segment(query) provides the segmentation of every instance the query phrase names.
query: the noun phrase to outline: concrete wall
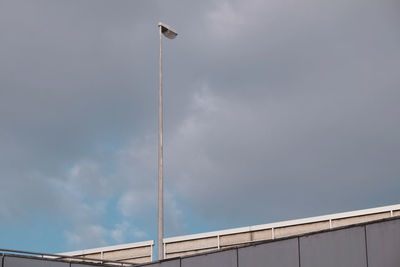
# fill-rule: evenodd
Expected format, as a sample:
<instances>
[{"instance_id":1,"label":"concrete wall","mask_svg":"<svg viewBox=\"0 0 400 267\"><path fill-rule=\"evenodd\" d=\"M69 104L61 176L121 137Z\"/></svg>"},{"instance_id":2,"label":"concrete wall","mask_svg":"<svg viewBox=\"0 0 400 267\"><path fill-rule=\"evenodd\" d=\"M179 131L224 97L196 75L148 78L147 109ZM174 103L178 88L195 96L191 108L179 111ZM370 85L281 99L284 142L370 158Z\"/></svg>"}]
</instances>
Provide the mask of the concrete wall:
<instances>
[{"instance_id":1,"label":"concrete wall","mask_svg":"<svg viewBox=\"0 0 400 267\"><path fill-rule=\"evenodd\" d=\"M110 260L123 262L130 263L142 263L151 262L153 259L153 250L154 240L147 241L127 244L89 249L85 250L76 251L60 253L60 255L71 256L77 256L95 259Z\"/></svg>"},{"instance_id":2,"label":"concrete wall","mask_svg":"<svg viewBox=\"0 0 400 267\"><path fill-rule=\"evenodd\" d=\"M335 229L288 238L263 242L259 242L256 244L239 247L173 259L140 266L153 267L272 267L388 267L400 267L400 217L392 219Z\"/></svg>"},{"instance_id":3,"label":"concrete wall","mask_svg":"<svg viewBox=\"0 0 400 267\"><path fill-rule=\"evenodd\" d=\"M108 251L101 253L96 253L84 254L80 256L95 259L115 260L117 261L133 263L143 263L152 261L152 247L150 246L146 246L148 247L143 247L127 249Z\"/></svg>"}]
</instances>

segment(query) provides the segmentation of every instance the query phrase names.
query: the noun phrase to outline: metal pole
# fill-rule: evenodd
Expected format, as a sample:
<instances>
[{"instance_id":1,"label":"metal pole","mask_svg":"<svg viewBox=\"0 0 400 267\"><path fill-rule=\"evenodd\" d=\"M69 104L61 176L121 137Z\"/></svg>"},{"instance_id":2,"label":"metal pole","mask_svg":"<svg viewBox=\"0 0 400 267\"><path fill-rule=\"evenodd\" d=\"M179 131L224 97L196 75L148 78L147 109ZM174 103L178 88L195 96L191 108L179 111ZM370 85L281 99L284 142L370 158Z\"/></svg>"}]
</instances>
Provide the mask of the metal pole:
<instances>
[{"instance_id":1,"label":"metal pole","mask_svg":"<svg viewBox=\"0 0 400 267\"><path fill-rule=\"evenodd\" d=\"M164 253L163 248L163 230L164 226L163 221L163 114L162 91L162 28L163 27L159 26L159 78L158 115L158 176L158 260L164 259L163 258Z\"/></svg>"}]
</instances>

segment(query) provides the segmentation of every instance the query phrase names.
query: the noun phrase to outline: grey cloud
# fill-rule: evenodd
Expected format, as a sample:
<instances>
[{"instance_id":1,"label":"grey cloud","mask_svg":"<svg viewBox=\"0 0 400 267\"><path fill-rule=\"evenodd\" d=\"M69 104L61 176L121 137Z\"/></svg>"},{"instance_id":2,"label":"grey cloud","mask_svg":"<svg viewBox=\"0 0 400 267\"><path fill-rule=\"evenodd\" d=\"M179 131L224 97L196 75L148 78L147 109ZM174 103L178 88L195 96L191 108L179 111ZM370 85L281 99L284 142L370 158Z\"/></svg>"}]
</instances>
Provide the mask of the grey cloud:
<instances>
[{"instance_id":1,"label":"grey cloud","mask_svg":"<svg viewBox=\"0 0 400 267\"><path fill-rule=\"evenodd\" d=\"M172 129L170 133L171 143L166 142L166 152L170 154L171 177L180 177L176 185L200 212L204 218L224 221L228 223L245 224L312 215L347 209L394 203L398 201L392 190L399 187L396 177L398 173L399 145L397 138L400 129L397 117L398 81L398 49L399 39L395 29L398 22L394 10L396 3L353 2L348 5L343 2L318 3L309 0L308 4L293 11L282 5L274 19L275 27L261 23L239 33L233 40L231 36L222 42L219 50L206 59L215 64L208 64L208 83L215 97L222 99L218 110L210 114L193 111L183 121L181 125L192 124L193 128L190 132L180 132ZM231 12L242 13L240 8ZM237 216L238 208L243 216ZM259 18L265 22L269 18Z\"/></svg>"},{"instance_id":2,"label":"grey cloud","mask_svg":"<svg viewBox=\"0 0 400 267\"><path fill-rule=\"evenodd\" d=\"M95 221L106 213L107 196L119 198L118 210L126 220L147 221L154 217L156 181L156 156L157 22L163 21L175 27L180 35L175 41L164 40L165 150L166 183L169 191L167 235L191 232L185 216L185 208L199 214L206 224L210 219L221 228L379 205L397 202L399 146L398 92L399 46L397 1L260 1L204 1L198 2L166 1L34 1L8 0L0 2L0 146L0 174L5 185L0 188L0 203L13 203L0 206L0 218L14 219L31 207L55 216L59 207L69 211L75 226L66 230L67 236L77 247L83 244L74 237L87 230L93 241L102 242L111 234ZM100 178L101 182L95 188L85 189ZM29 185L31 192L23 195L23 185ZM80 168L79 176L73 177L73 168ZM76 196L76 202L69 199L71 194ZM96 208L100 196L105 197ZM137 202L128 201L132 195Z\"/></svg>"}]
</instances>

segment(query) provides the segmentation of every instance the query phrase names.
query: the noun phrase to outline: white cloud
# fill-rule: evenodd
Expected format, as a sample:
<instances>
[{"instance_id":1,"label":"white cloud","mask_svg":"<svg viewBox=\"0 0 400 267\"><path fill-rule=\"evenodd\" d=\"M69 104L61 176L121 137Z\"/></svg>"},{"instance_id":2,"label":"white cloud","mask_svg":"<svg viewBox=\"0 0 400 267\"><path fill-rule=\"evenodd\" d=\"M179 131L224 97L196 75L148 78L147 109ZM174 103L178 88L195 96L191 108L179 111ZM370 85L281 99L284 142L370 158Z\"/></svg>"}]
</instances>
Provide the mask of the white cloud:
<instances>
[{"instance_id":1,"label":"white cloud","mask_svg":"<svg viewBox=\"0 0 400 267\"><path fill-rule=\"evenodd\" d=\"M121 212L125 216L138 216L150 207L154 206L155 192L154 190L150 190L145 188L136 188L128 191L123 194L118 203L118 207Z\"/></svg>"},{"instance_id":2,"label":"white cloud","mask_svg":"<svg viewBox=\"0 0 400 267\"><path fill-rule=\"evenodd\" d=\"M113 230L111 230L111 236L114 241L118 243L124 243L129 241L130 240L143 240L144 238L148 238L148 234L144 231L137 228L127 221L123 221L122 223L116 224Z\"/></svg>"},{"instance_id":3,"label":"white cloud","mask_svg":"<svg viewBox=\"0 0 400 267\"><path fill-rule=\"evenodd\" d=\"M75 247L86 248L103 246L107 244L106 240L107 236L107 230L100 225L92 224L85 225L83 224L78 225L73 231L65 231L65 235L70 246Z\"/></svg>"}]
</instances>

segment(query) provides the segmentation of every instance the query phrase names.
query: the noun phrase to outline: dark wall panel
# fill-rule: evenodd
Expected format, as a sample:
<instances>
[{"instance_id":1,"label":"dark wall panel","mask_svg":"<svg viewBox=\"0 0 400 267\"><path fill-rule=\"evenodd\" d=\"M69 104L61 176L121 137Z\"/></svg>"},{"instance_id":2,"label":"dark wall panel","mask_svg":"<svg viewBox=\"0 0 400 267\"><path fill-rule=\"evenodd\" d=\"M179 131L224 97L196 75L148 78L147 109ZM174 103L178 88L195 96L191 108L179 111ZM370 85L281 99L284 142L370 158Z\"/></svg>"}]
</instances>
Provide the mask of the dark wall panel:
<instances>
[{"instance_id":1,"label":"dark wall panel","mask_svg":"<svg viewBox=\"0 0 400 267\"><path fill-rule=\"evenodd\" d=\"M180 259L175 259L177 260L170 260L162 262L154 263L155 264L142 265L145 267L180 267Z\"/></svg>"},{"instance_id":2,"label":"dark wall panel","mask_svg":"<svg viewBox=\"0 0 400 267\"><path fill-rule=\"evenodd\" d=\"M75 263L71 263L71 267L97 267L101 266L100 264L96 264L90 265L92 264Z\"/></svg>"},{"instance_id":3,"label":"dark wall panel","mask_svg":"<svg viewBox=\"0 0 400 267\"><path fill-rule=\"evenodd\" d=\"M300 238L300 253L301 267L367 267L365 237L364 227L355 227L353 228L345 229L306 236Z\"/></svg>"},{"instance_id":4,"label":"dark wall panel","mask_svg":"<svg viewBox=\"0 0 400 267\"><path fill-rule=\"evenodd\" d=\"M230 249L232 250L223 251L216 253L207 254L203 255L190 257L182 259L181 264L182 267L237 267L237 250L235 249Z\"/></svg>"},{"instance_id":5,"label":"dark wall panel","mask_svg":"<svg viewBox=\"0 0 400 267\"><path fill-rule=\"evenodd\" d=\"M69 267L69 264L64 262L60 262L44 260L39 260L27 258L19 257L5 256L4 259L4 266L2 267Z\"/></svg>"},{"instance_id":6,"label":"dark wall panel","mask_svg":"<svg viewBox=\"0 0 400 267\"><path fill-rule=\"evenodd\" d=\"M368 259L369 267L400 267L400 220L393 220L395 221L390 221L373 224L366 226L367 235L367 239Z\"/></svg>"},{"instance_id":7,"label":"dark wall panel","mask_svg":"<svg viewBox=\"0 0 400 267\"><path fill-rule=\"evenodd\" d=\"M299 267L298 243L298 239L296 237L295 239L291 239L268 243L267 244L257 245L249 247L240 248L238 251L238 255L239 267Z\"/></svg>"},{"instance_id":8,"label":"dark wall panel","mask_svg":"<svg viewBox=\"0 0 400 267\"><path fill-rule=\"evenodd\" d=\"M98 264L94 263L95 264L88 264L90 263L85 264L81 263L71 263L71 267L96 267L103 266L100 263L100 261ZM121 265L117 265L115 266L119 266Z\"/></svg>"}]
</instances>

